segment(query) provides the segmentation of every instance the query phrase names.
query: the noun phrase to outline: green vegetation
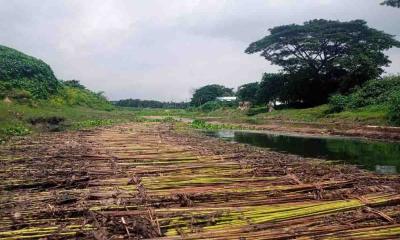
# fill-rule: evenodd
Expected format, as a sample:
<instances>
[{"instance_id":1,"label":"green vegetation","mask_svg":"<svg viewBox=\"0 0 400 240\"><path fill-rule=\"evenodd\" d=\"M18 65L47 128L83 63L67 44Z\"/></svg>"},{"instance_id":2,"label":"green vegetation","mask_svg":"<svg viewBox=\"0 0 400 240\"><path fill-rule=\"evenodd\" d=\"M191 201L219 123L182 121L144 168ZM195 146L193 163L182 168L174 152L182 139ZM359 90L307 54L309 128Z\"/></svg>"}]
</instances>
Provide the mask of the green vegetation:
<instances>
[{"instance_id":1,"label":"green vegetation","mask_svg":"<svg viewBox=\"0 0 400 240\"><path fill-rule=\"evenodd\" d=\"M330 95L337 92L347 94L355 87L359 86L368 80L377 78L383 72L383 68L391 62L383 52L393 47L400 47L400 42L390 35L367 26L366 22L362 20L357 20L345 22L318 19L306 22L302 25L293 24L280 26L270 29L270 34L260 40L250 44L245 52L250 54L260 52L263 57L272 63L281 67L282 76L278 83L272 85L277 86L278 91L272 91L278 93L277 100L291 104L300 103L305 106L314 106L326 103Z\"/></svg>"},{"instance_id":2,"label":"green vegetation","mask_svg":"<svg viewBox=\"0 0 400 240\"><path fill-rule=\"evenodd\" d=\"M42 101L37 103L33 106L26 104L16 103L7 103L0 101L0 139L4 140L12 136L19 136L28 134L32 132L51 131L56 131L66 129L75 129L102 126L127 121L136 121L137 117L134 112L124 109L103 110L91 108L86 106L72 105L74 106L54 104L48 101ZM51 121L55 118L62 119L59 121Z\"/></svg>"},{"instance_id":3,"label":"green vegetation","mask_svg":"<svg viewBox=\"0 0 400 240\"><path fill-rule=\"evenodd\" d=\"M75 87L72 87L67 85L63 85L62 87L56 95L51 96L48 102L55 106L83 106L95 109L101 110L110 111L114 108L106 98L100 93L95 93L89 90Z\"/></svg>"},{"instance_id":4,"label":"green vegetation","mask_svg":"<svg viewBox=\"0 0 400 240\"><path fill-rule=\"evenodd\" d=\"M252 82L254 83L250 83L239 86L236 95L240 101L246 101L250 102L254 104L258 102L258 97L255 96L259 93L258 92L260 87L258 82Z\"/></svg>"},{"instance_id":5,"label":"green vegetation","mask_svg":"<svg viewBox=\"0 0 400 240\"><path fill-rule=\"evenodd\" d=\"M400 125L400 91L399 91L392 95L389 105L388 117L390 122L396 125Z\"/></svg>"},{"instance_id":6,"label":"green vegetation","mask_svg":"<svg viewBox=\"0 0 400 240\"><path fill-rule=\"evenodd\" d=\"M185 109L189 107L189 103L185 102L164 102L152 100L129 99L123 99L125 100L121 100L113 102L114 105L122 107L143 108L152 108L177 109Z\"/></svg>"},{"instance_id":7,"label":"green vegetation","mask_svg":"<svg viewBox=\"0 0 400 240\"><path fill-rule=\"evenodd\" d=\"M342 95L338 94L331 97L329 101L329 106L328 113L357 112L368 109L365 113L370 115L371 118L376 117L388 120L388 123L398 125L400 124L399 106L400 100L399 101L400 91L400 76L389 76L382 79L371 80L367 82L360 88L356 89L349 95Z\"/></svg>"},{"instance_id":8,"label":"green vegetation","mask_svg":"<svg viewBox=\"0 0 400 240\"><path fill-rule=\"evenodd\" d=\"M230 96L234 95L233 90L233 89L225 87L220 85L214 84L210 85L207 85L203 87L196 89L191 100L191 105L197 107L202 105L210 101L214 101L218 97L226 96Z\"/></svg>"},{"instance_id":9,"label":"green vegetation","mask_svg":"<svg viewBox=\"0 0 400 240\"><path fill-rule=\"evenodd\" d=\"M48 131L59 131L65 129L77 129L108 125L119 122L136 120L137 119L133 112L116 108L100 93L95 93L87 89L76 80L62 81L56 79L50 67L42 61L10 48L0 46L0 142L2 143L10 137L27 135L33 132Z\"/></svg>"},{"instance_id":10,"label":"green vegetation","mask_svg":"<svg viewBox=\"0 0 400 240\"><path fill-rule=\"evenodd\" d=\"M339 122L365 124L394 125L400 125L399 107L400 77L396 76L380 78L384 67L391 63L384 51L393 47L400 47L400 42L390 35L378 30L368 27L365 21L359 20L344 22L319 19L306 22L302 25L295 24L279 26L272 28L269 35L253 43L246 50L246 54L258 53L273 64L280 66L282 70L278 73L265 73L260 82L256 82L245 84L239 87L236 95L240 101L252 102L252 107L243 113L235 109L237 105L228 106L214 101L216 97L231 94L223 91L226 87L215 85L209 85L197 90L192 98L193 112L198 112L199 116L206 118L215 117L221 121L238 122L264 123L271 120L313 122ZM273 104L276 110L269 112ZM390 6L394 1L385 1Z\"/></svg>"},{"instance_id":11,"label":"green vegetation","mask_svg":"<svg viewBox=\"0 0 400 240\"><path fill-rule=\"evenodd\" d=\"M217 101L209 101L202 105L197 108L197 110L204 112L209 112L214 111L220 109L229 108L233 108L237 107L237 102L226 102L215 100Z\"/></svg>"},{"instance_id":12,"label":"green vegetation","mask_svg":"<svg viewBox=\"0 0 400 240\"><path fill-rule=\"evenodd\" d=\"M236 129L239 127L234 125L228 124L216 124L208 123L206 122L207 121L195 119L197 120L193 120L190 126L193 128L198 129L207 130L211 130L228 129Z\"/></svg>"},{"instance_id":13,"label":"green vegetation","mask_svg":"<svg viewBox=\"0 0 400 240\"><path fill-rule=\"evenodd\" d=\"M60 83L56 78L52 70L47 64L40 60L10 48L0 45L0 92L3 97L8 95L12 97L23 95L25 97L32 97L38 99L45 99L56 93L60 87Z\"/></svg>"}]
</instances>

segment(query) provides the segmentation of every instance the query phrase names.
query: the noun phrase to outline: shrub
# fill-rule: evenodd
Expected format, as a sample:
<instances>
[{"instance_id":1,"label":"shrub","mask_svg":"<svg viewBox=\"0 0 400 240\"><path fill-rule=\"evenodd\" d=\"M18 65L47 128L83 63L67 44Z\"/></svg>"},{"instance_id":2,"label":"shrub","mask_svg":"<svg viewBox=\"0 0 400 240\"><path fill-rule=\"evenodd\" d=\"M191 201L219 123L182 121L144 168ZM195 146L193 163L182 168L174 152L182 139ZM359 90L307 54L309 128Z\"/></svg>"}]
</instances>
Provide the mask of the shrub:
<instances>
[{"instance_id":1,"label":"shrub","mask_svg":"<svg viewBox=\"0 0 400 240\"><path fill-rule=\"evenodd\" d=\"M334 95L329 98L329 107L328 112L331 113L335 113L339 112L344 111L348 104L348 97L338 94Z\"/></svg>"},{"instance_id":2,"label":"shrub","mask_svg":"<svg viewBox=\"0 0 400 240\"><path fill-rule=\"evenodd\" d=\"M390 97L393 92L400 90L400 76L389 76L382 79L371 80L367 82L360 88L356 90L349 96L348 107L351 108L357 108L364 107L370 105L386 104L390 101Z\"/></svg>"},{"instance_id":3,"label":"shrub","mask_svg":"<svg viewBox=\"0 0 400 240\"><path fill-rule=\"evenodd\" d=\"M7 95L7 89L5 85L0 83L0 100L4 99Z\"/></svg>"},{"instance_id":4,"label":"shrub","mask_svg":"<svg viewBox=\"0 0 400 240\"><path fill-rule=\"evenodd\" d=\"M62 105L76 106L76 105L80 106L84 106L96 109L106 110L108 111L113 109L113 107L101 93L95 93L89 90L85 89L67 86L63 86L57 95L53 96L50 100L51 103L59 106Z\"/></svg>"},{"instance_id":5,"label":"shrub","mask_svg":"<svg viewBox=\"0 0 400 240\"><path fill-rule=\"evenodd\" d=\"M32 132L31 131L31 130L21 125L17 125L13 126L7 127L0 129L0 131L3 135L10 136L22 136L27 135Z\"/></svg>"},{"instance_id":6,"label":"shrub","mask_svg":"<svg viewBox=\"0 0 400 240\"><path fill-rule=\"evenodd\" d=\"M97 119L93 120L86 120L78 122L75 122L73 125L73 129L84 129L98 127L105 126L109 126L115 123L116 122L115 120L107 119Z\"/></svg>"},{"instance_id":7,"label":"shrub","mask_svg":"<svg viewBox=\"0 0 400 240\"><path fill-rule=\"evenodd\" d=\"M229 129L233 129L237 128L236 126L228 124L217 124L207 123L207 122L203 120L202 120L197 119L193 120L190 126L193 128L197 129L208 130L212 130Z\"/></svg>"},{"instance_id":8,"label":"shrub","mask_svg":"<svg viewBox=\"0 0 400 240\"><path fill-rule=\"evenodd\" d=\"M22 89L30 92L34 98L45 99L57 92L60 85L60 83L56 78L50 67L42 61L13 49L6 47L0 45L0 78L2 82L7 84L14 89Z\"/></svg>"},{"instance_id":9,"label":"shrub","mask_svg":"<svg viewBox=\"0 0 400 240\"><path fill-rule=\"evenodd\" d=\"M388 116L389 120L392 124L399 125L400 125L400 91L396 91L398 92L393 93L391 97L391 100L389 104L389 109Z\"/></svg>"},{"instance_id":10,"label":"shrub","mask_svg":"<svg viewBox=\"0 0 400 240\"><path fill-rule=\"evenodd\" d=\"M32 97L32 93L26 90L18 89L14 89L9 93L9 97L10 97L15 100L21 103L29 103L31 100L33 96Z\"/></svg>"},{"instance_id":11,"label":"shrub","mask_svg":"<svg viewBox=\"0 0 400 240\"><path fill-rule=\"evenodd\" d=\"M353 90L351 94L347 96L339 95L334 95L330 97L329 102L329 108L328 112L332 113L335 112L340 112L346 109L353 109L360 108L373 105L387 105L391 104L392 97L395 93L400 92L400 76L388 76L381 79L377 79L368 81L362 86Z\"/></svg>"},{"instance_id":12,"label":"shrub","mask_svg":"<svg viewBox=\"0 0 400 240\"><path fill-rule=\"evenodd\" d=\"M251 108L247 111L246 115L251 116L252 116L262 113L267 113L269 111L269 107L259 107L255 108Z\"/></svg>"},{"instance_id":13,"label":"shrub","mask_svg":"<svg viewBox=\"0 0 400 240\"><path fill-rule=\"evenodd\" d=\"M208 102L207 102L199 107L199 110L207 112L214 111L224 106L220 103L222 102L216 101L210 101Z\"/></svg>"},{"instance_id":14,"label":"shrub","mask_svg":"<svg viewBox=\"0 0 400 240\"><path fill-rule=\"evenodd\" d=\"M236 101L232 102L214 101L208 101L208 102L204 104L197 108L201 111L208 112L209 112L217 110L223 108L230 108L237 107L238 103Z\"/></svg>"}]
</instances>

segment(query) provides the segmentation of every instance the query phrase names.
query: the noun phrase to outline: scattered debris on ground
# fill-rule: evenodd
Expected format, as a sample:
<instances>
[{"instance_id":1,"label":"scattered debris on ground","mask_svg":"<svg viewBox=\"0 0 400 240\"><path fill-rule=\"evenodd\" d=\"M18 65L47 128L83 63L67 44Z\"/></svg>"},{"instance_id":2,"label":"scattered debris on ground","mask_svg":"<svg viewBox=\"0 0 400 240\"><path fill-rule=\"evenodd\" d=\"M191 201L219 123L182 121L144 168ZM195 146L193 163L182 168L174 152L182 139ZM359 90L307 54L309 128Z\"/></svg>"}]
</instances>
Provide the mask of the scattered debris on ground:
<instances>
[{"instance_id":1,"label":"scattered debris on ground","mask_svg":"<svg viewBox=\"0 0 400 240\"><path fill-rule=\"evenodd\" d=\"M334 165L318 160L306 160L296 156L277 153L188 133L176 132L170 123L133 123L126 125L87 131L46 133L38 136L20 139L1 147L0 166L0 239L55 239L64 238L97 239L293 239L393 239L400 237L400 177L377 175L350 166Z\"/></svg>"}]
</instances>

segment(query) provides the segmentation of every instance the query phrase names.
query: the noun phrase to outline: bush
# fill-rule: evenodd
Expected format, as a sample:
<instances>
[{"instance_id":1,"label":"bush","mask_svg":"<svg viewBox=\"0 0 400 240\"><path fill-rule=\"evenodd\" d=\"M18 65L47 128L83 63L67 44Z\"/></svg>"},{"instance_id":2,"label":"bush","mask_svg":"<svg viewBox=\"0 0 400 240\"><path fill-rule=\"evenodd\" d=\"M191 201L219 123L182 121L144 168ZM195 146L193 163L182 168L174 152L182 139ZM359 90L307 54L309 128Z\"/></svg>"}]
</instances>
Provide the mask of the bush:
<instances>
[{"instance_id":1,"label":"bush","mask_svg":"<svg viewBox=\"0 0 400 240\"><path fill-rule=\"evenodd\" d=\"M396 93L400 92L400 76L389 76L382 79L377 79L368 81L364 85L359 88L353 90L351 94L347 96L340 95L340 94L331 96L329 100L329 112L331 113L340 112L346 109L355 109L373 105L387 105L391 104L392 96Z\"/></svg>"},{"instance_id":2,"label":"bush","mask_svg":"<svg viewBox=\"0 0 400 240\"><path fill-rule=\"evenodd\" d=\"M391 123L396 125L400 125L400 91L396 91L398 92L393 93L391 97L391 100L389 106L388 118Z\"/></svg>"},{"instance_id":3,"label":"bush","mask_svg":"<svg viewBox=\"0 0 400 240\"><path fill-rule=\"evenodd\" d=\"M29 91L34 98L45 99L57 92L60 85L60 83L56 78L50 67L42 61L13 49L6 47L0 45L0 78L3 84L6 84L13 89L19 89Z\"/></svg>"},{"instance_id":4,"label":"bush","mask_svg":"<svg viewBox=\"0 0 400 240\"><path fill-rule=\"evenodd\" d=\"M31 130L21 125L17 125L13 126L7 127L0 129L0 133L7 136L22 136L27 135L31 133Z\"/></svg>"},{"instance_id":5,"label":"bush","mask_svg":"<svg viewBox=\"0 0 400 240\"><path fill-rule=\"evenodd\" d=\"M53 96L50 100L51 103L59 106L63 105L76 106L84 106L96 109L104 110L109 111L114 108L101 93L95 93L89 90L85 89L67 86L63 86L57 95Z\"/></svg>"},{"instance_id":6,"label":"bush","mask_svg":"<svg viewBox=\"0 0 400 240\"><path fill-rule=\"evenodd\" d=\"M7 92L8 90L5 85L0 82L0 100L4 99L7 95Z\"/></svg>"},{"instance_id":7,"label":"bush","mask_svg":"<svg viewBox=\"0 0 400 240\"><path fill-rule=\"evenodd\" d=\"M371 80L367 82L360 88L356 90L351 94L349 95L348 108L357 108L364 107L370 105L374 105L385 104L389 103L392 93L400 90L400 76L389 76L382 79Z\"/></svg>"},{"instance_id":8,"label":"bush","mask_svg":"<svg viewBox=\"0 0 400 240\"><path fill-rule=\"evenodd\" d=\"M208 130L212 130L229 129L234 129L235 127L235 126L227 124L217 124L207 123L207 122L203 120L202 120L197 119L193 120L190 126L193 128L197 129Z\"/></svg>"},{"instance_id":9,"label":"bush","mask_svg":"<svg viewBox=\"0 0 400 240\"><path fill-rule=\"evenodd\" d=\"M236 102L232 102L214 101L210 101L204 104L197 108L200 110L205 112L209 112L214 111L218 109L225 108L232 108L237 107L238 103Z\"/></svg>"},{"instance_id":10,"label":"bush","mask_svg":"<svg viewBox=\"0 0 400 240\"><path fill-rule=\"evenodd\" d=\"M269 107L259 107L255 108L251 108L247 111L246 115L251 116L252 116L262 113L267 113L269 111Z\"/></svg>"},{"instance_id":11,"label":"bush","mask_svg":"<svg viewBox=\"0 0 400 240\"><path fill-rule=\"evenodd\" d=\"M221 103L222 102L216 101L211 101L207 102L199 107L199 110L207 112L213 111L223 107Z\"/></svg>"},{"instance_id":12,"label":"bush","mask_svg":"<svg viewBox=\"0 0 400 240\"><path fill-rule=\"evenodd\" d=\"M334 95L329 98L329 102L328 106L329 106L328 112L331 113L335 113L344 111L348 104L348 97L338 94L336 95Z\"/></svg>"},{"instance_id":13,"label":"bush","mask_svg":"<svg viewBox=\"0 0 400 240\"><path fill-rule=\"evenodd\" d=\"M104 126L108 126L112 125L116 122L115 120L107 119L96 119L92 120L86 120L78 122L75 122L73 125L73 129L86 129L91 128Z\"/></svg>"}]
</instances>

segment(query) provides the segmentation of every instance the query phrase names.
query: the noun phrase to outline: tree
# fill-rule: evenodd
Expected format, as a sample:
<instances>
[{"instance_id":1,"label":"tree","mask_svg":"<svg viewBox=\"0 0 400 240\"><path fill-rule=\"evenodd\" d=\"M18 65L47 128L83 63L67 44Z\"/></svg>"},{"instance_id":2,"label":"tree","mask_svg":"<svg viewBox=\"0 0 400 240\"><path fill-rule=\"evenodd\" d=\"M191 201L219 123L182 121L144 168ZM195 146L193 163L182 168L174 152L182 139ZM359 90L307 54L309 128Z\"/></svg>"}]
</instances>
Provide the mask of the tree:
<instances>
[{"instance_id":1,"label":"tree","mask_svg":"<svg viewBox=\"0 0 400 240\"><path fill-rule=\"evenodd\" d=\"M260 83L256 95L258 104L259 103L267 104L269 102L281 101L285 101L286 99L286 89L285 87L287 80L283 74L265 73L264 74Z\"/></svg>"},{"instance_id":2,"label":"tree","mask_svg":"<svg viewBox=\"0 0 400 240\"><path fill-rule=\"evenodd\" d=\"M224 87L225 86L214 84L210 85L207 85L198 89L196 89L191 100L191 105L195 106L199 106L209 101L213 101L214 100L218 97L227 96L233 95L233 89Z\"/></svg>"},{"instance_id":3,"label":"tree","mask_svg":"<svg viewBox=\"0 0 400 240\"><path fill-rule=\"evenodd\" d=\"M260 52L263 57L272 63L282 67L284 73L289 75L292 82L300 83L307 94L298 94L307 96L300 101L313 105L325 103L332 92L340 91L344 93L372 78L379 76L383 71L382 67L387 66L390 61L383 51L395 46L400 48L400 42L395 40L393 36L367 26L364 20L356 20L347 22L333 21L320 19L306 22L302 25L293 24L275 27L269 30L271 34L258 41L251 43L245 52L249 54Z\"/></svg>"},{"instance_id":4,"label":"tree","mask_svg":"<svg viewBox=\"0 0 400 240\"><path fill-rule=\"evenodd\" d=\"M381 5L386 5L388 6L400 8L400 0L387 0L383 2L382 1Z\"/></svg>"},{"instance_id":5,"label":"tree","mask_svg":"<svg viewBox=\"0 0 400 240\"><path fill-rule=\"evenodd\" d=\"M236 94L239 100L244 101L248 101L253 103L253 104L257 102L257 98L256 95L259 88L259 83L257 82L252 82L254 83L250 83L242 85L238 88L238 90Z\"/></svg>"}]
</instances>

